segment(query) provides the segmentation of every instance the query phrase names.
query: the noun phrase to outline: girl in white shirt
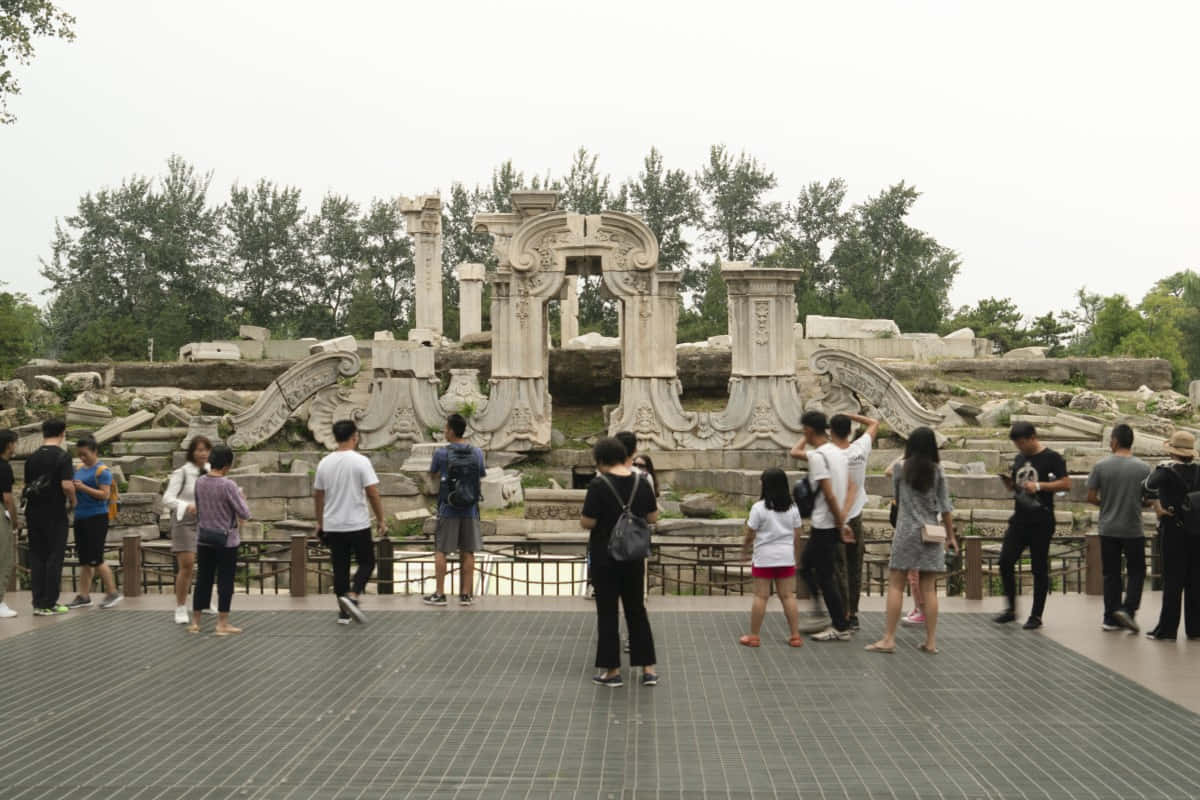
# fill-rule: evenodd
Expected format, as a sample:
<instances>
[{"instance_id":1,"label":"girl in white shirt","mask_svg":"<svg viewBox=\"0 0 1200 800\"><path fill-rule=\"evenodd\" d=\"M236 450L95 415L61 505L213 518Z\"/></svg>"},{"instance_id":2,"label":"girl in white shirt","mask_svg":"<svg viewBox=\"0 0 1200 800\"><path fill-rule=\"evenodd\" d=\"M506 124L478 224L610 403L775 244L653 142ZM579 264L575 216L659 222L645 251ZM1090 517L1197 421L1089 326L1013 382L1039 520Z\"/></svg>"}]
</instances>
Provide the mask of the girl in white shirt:
<instances>
[{"instance_id":1,"label":"girl in white shirt","mask_svg":"<svg viewBox=\"0 0 1200 800\"><path fill-rule=\"evenodd\" d=\"M801 515L793 502L787 476L782 470L774 468L764 471L761 477L761 499L752 506L745 531L743 554L748 557L753 544L752 576L754 585L754 595L750 624L751 632L739 638L740 644L755 648L761 645L759 633L763 621L773 579L790 629L789 646L802 647L803 641L798 630L798 607L796 597L796 569L795 552L802 525Z\"/></svg>"},{"instance_id":2,"label":"girl in white shirt","mask_svg":"<svg viewBox=\"0 0 1200 800\"><path fill-rule=\"evenodd\" d=\"M163 505L171 514L171 550L175 555L178 566L175 587L177 605L174 615L174 622L181 624L188 624L187 596L193 580L197 543L197 519L195 501L195 490L196 480L207 471L207 462L213 445L206 436L198 435L189 442L185 463L171 474L163 498Z\"/></svg>"}]
</instances>

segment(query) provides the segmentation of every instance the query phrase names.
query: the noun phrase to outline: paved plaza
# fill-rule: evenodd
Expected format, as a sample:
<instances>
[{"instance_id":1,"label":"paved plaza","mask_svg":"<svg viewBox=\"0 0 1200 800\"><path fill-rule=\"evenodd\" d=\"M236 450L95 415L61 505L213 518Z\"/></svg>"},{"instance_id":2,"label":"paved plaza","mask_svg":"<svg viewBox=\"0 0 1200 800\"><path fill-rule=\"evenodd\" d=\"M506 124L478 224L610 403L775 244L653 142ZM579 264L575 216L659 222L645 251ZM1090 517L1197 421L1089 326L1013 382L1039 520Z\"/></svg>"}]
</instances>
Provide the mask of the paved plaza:
<instances>
[{"instance_id":1,"label":"paved plaza","mask_svg":"<svg viewBox=\"0 0 1200 800\"><path fill-rule=\"evenodd\" d=\"M333 611L270 609L239 596L242 637L188 635L148 598L129 601L124 610L73 612L68 618L24 624L33 629L0 640L2 797L11 800L53 799L346 798L1192 798L1200 796L1200 716L1046 636L993 625L983 613L945 614L938 634L943 653L933 657L917 652L918 632L904 631L894 657L863 652L882 628L882 613L864 613L864 630L851 642L786 647L781 616L769 615L762 648L753 651L735 644L747 621L742 601L722 601L712 610L672 610L664 600L650 605L664 681L657 688L592 686L594 618L585 602L567 599L508 610L470 609L424 610L411 598L370 598L375 608L366 627L335 625ZM1200 646L1183 642L1163 654L1200 664ZM1155 658L1155 642L1127 642Z\"/></svg>"}]
</instances>

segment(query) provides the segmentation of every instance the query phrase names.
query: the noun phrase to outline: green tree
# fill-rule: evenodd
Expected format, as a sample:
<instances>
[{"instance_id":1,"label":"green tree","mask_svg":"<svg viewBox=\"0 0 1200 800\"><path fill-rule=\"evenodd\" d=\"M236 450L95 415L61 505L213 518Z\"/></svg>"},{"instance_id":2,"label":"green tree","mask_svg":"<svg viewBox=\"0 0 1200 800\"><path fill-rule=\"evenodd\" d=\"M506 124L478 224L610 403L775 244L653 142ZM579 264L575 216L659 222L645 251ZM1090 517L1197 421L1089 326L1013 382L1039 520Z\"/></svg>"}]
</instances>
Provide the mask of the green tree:
<instances>
[{"instance_id":1,"label":"green tree","mask_svg":"<svg viewBox=\"0 0 1200 800\"><path fill-rule=\"evenodd\" d=\"M562 184L558 205L560 209L583 214L597 214L609 208L609 191L610 179L608 175L601 176L597 170L598 155L590 154L586 147L581 146L573 155L572 163Z\"/></svg>"},{"instance_id":2,"label":"green tree","mask_svg":"<svg viewBox=\"0 0 1200 800\"><path fill-rule=\"evenodd\" d=\"M622 193L627 195L630 212L641 218L655 235L659 244L659 268L665 270L686 271L692 247L685 234L686 230L701 221L703 213L700 197L687 173L682 170L669 170L664 167L663 157L653 146L643 162L643 168L636 179L622 185Z\"/></svg>"},{"instance_id":3,"label":"green tree","mask_svg":"<svg viewBox=\"0 0 1200 800\"><path fill-rule=\"evenodd\" d=\"M181 157L168 159L167 172L157 181L141 176L133 176L114 189L105 188L81 198L76 213L56 225L50 261L43 261L42 275L50 282L51 301L47 314L53 349L64 357L83 360L103 358L144 359L150 337L160 354L187 342L226 334L225 305L219 289L223 276L220 264L220 210L207 207L208 175L200 176Z\"/></svg>"},{"instance_id":4,"label":"green tree","mask_svg":"<svg viewBox=\"0 0 1200 800\"><path fill-rule=\"evenodd\" d=\"M1100 294L1087 291L1086 287L1082 287L1076 291L1077 308L1062 312L1063 321L1072 326L1067 351L1070 355L1088 356L1092 349L1092 333L1099 311L1103 305L1105 298Z\"/></svg>"},{"instance_id":5,"label":"green tree","mask_svg":"<svg viewBox=\"0 0 1200 800\"><path fill-rule=\"evenodd\" d=\"M415 269L411 241L407 235L397 201L375 199L360 222L362 238L362 268L356 281L350 307L348 328L355 336L368 337L376 330L392 330L403 339L412 325Z\"/></svg>"},{"instance_id":6,"label":"green tree","mask_svg":"<svg viewBox=\"0 0 1200 800\"><path fill-rule=\"evenodd\" d=\"M456 270L459 265L466 263L480 263L494 267L495 263L488 235L474 232L473 217L485 209L485 197L481 191L468 192L462 184L454 183L451 188L450 197L443 210L442 219L443 241L443 324L445 336L455 339L459 338L459 283Z\"/></svg>"},{"instance_id":7,"label":"green tree","mask_svg":"<svg viewBox=\"0 0 1200 800\"><path fill-rule=\"evenodd\" d=\"M38 37L58 38L69 41L75 38L73 27L76 21L73 16L61 10L48 0L0 0L0 124L12 124L17 119L7 108L8 99L21 94L21 87L12 70L12 64L26 66L30 64L34 55L34 39Z\"/></svg>"},{"instance_id":8,"label":"green tree","mask_svg":"<svg viewBox=\"0 0 1200 800\"><path fill-rule=\"evenodd\" d=\"M915 188L901 182L855 206L844 238L834 247L830 261L835 272L836 312L857 317L864 313L894 319L903 331L937 331L949 312L948 292L961 265L957 253L941 245L931 236L907 224L906 218L919 195Z\"/></svg>"},{"instance_id":9,"label":"green tree","mask_svg":"<svg viewBox=\"0 0 1200 800\"><path fill-rule=\"evenodd\" d=\"M229 240L228 258L231 272L230 295L239 321L271 328L279 338L312 335L297 328L297 316L302 302L296 279L306 277L305 261L308 248L304 210L299 189L291 187L280 187L264 179L252 188L233 185L225 217Z\"/></svg>"},{"instance_id":10,"label":"green tree","mask_svg":"<svg viewBox=\"0 0 1200 800\"><path fill-rule=\"evenodd\" d=\"M345 196L329 193L322 201L319 212L306 220L304 238L308 249L302 261L301 279L292 281L301 305L292 317L294 328L309 336L327 338L339 335L345 330L348 310L363 256L363 244L358 205Z\"/></svg>"},{"instance_id":11,"label":"green tree","mask_svg":"<svg viewBox=\"0 0 1200 800\"><path fill-rule=\"evenodd\" d=\"M778 238L782 222L783 210L781 204L768 199L767 194L776 187L776 177L743 152L735 158L722 144L710 147L709 161L696 177L696 184L703 195L704 207L703 227L710 252L730 261L752 260L758 257Z\"/></svg>"},{"instance_id":12,"label":"green tree","mask_svg":"<svg viewBox=\"0 0 1200 800\"><path fill-rule=\"evenodd\" d=\"M835 270L830 257L834 249L846 234L852 220L850 213L844 209L846 185L842 179L834 178L826 183L812 182L786 210L780 245L763 259L762 266L796 269L803 275L796 285L797 312L801 320L808 314L828 314L834 312L836 300Z\"/></svg>"},{"instance_id":13,"label":"green tree","mask_svg":"<svg viewBox=\"0 0 1200 800\"><path fill-rule=\"evenodd\" d=\"M526 184L524 174L516 170L510 158L493 170L489 191L482 207L486 211L505 213L513 212L510 196L512 192L521 190L526 188Z\"/></svg>"},{"instance_id":14,"label":"green tree","mask_svg":"<svg viewBox=\"0 0 1200 800\"><path fill-rule=\"evenodd\" d=\"M990 339L1005 351L1028 345L1030 340L1029 331L1022 325L1022 315L1012 298L986 298L978 301L975 306L962 306L951 319L942 325L941 332L945 333L965 327L972 329L977 337Z\"/></svg>"},{"instance_id":15,"label":"green tree","mask_svg":"<svg viewBox=\"0 0 1200 800\"><path fill-rule=\"evenodd\" d=\"M5 343L0 349L0 378L8 379L13 369L21 365L42 351L45 328L41 312L29 299L26 295L18 293L0 292L0 342Z\"/></svg>"},{"instance_id":16,"label":"green tree","mask_svg":"<svg viewBox=\"0 0 1200 800\"><path fill-rule=\"evenodd\" d=\"M1048 357L1059 357L1066 354L1066 349L1063 343L1065 338L1072 332L1074 326L1060 317L1056 317L1052 311L1033 319L1027 331L1028 339L1035 345L1047 347L1046 353Z\"/></svg>"},{"instance_id":17,"label":"green tree","mask_svg":"<svg viewBox=\"0 0 1200 800\"><path fill-rule=\"evenodd\" d=\"M714 258L704 266L705 279L703 292L693 310L684 309L680 313L680 319L678 327L678 340L683 342L704 340L711 336L728 334L728 308L727 289L721 273L721 262L719 258Z\"/></svg>"}]
</instances>

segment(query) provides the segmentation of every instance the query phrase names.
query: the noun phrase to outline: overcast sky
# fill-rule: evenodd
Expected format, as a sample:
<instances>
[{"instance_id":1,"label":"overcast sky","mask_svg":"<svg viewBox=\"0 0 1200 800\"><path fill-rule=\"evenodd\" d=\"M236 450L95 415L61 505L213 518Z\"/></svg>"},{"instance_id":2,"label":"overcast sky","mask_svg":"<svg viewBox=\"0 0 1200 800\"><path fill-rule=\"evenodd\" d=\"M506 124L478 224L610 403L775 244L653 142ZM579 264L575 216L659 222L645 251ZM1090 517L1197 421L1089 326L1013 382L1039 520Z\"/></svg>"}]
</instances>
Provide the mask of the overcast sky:
<instances>
[{"instance_id":1,"label":"overcast sky","mask_svg":"<svg viewBox=\"0 0 1200 800\"><path fill-rule=\"evenodd\" d=\"M961 254L964 265L950 297L955 306L988 296L1012 296L1028 315L1071 307L1078 286L1139 298L1154 281L1182 268L1200 269L1200 110L1195 36L1200 28L1200 3L1005 2L589 2L314 2L310 0L61 1L78 19L75 43L39 42L35 64L20 72L24 93L9 104L20 120L0 131L0 281L33 295L45 288L37 258L47 256L55 219L72 213L81 195L136 173L157 175L172 152L213 174L213 200L222 202L230 184L266 177L300 187L310 208L330 189L361 201L487 180L493 166L510 157L525 172L565 171L575 147L586 145L615 180L635 174L651 145L660 148L668 166L698 170L713 142L749 152L777 175L779 200L794 197L807 182L843 176L855 201L903 179L922 191L912 222Z\"/></svg>"}]
</instances>

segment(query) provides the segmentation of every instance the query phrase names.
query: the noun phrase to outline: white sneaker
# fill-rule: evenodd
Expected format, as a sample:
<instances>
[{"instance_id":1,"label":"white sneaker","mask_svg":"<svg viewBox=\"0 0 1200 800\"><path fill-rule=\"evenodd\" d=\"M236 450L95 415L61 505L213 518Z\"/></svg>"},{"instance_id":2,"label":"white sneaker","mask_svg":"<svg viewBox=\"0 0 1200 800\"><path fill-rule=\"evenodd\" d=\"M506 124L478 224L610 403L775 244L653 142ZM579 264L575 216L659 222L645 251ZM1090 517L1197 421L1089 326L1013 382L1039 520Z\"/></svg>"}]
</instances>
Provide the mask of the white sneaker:
<instances>
[{"instance_id":1,"label":"white sneaker","mask_svg":"<svg viewBox=\"0 0 1200 800\"><path fill-rule=\"evenodd\" d=\"M190 621L188 610L186 606L178 606L174 612L174 624L188 624Z\"/></svg>"},{"instance_id":2,"label":"white sneaker","mask_svg":"<svg viewBox=\"0 0 1200 800\"><path fill-rule=\"evenodd\" d=\"M831 627L824 631L809 637L815 641L847 641L851 639L852 635L849 630L843 631L839 631L835 628Z\"/></svg>"},{"instance_id":3,"label":"white sneaker","mask_svg":"<svg viewBox=\"0 0 1200 800\"><path fill-rule=\"evenodd\" d=\"M205 615L214 616L219 613L216 607L211 606L208 608L203 610L201 613Z\"/></svg>"},{"instance_id":4,"label":"white sneaker","mask_svg":"<svg viewBox=\"0 0 1200 800\"><path fill-rule=\"evenodd\" d=\"M0 618L10 618L18 616L18 612L12 609L4 602L0 602Z\"/></svg>"}]
</instances>

